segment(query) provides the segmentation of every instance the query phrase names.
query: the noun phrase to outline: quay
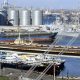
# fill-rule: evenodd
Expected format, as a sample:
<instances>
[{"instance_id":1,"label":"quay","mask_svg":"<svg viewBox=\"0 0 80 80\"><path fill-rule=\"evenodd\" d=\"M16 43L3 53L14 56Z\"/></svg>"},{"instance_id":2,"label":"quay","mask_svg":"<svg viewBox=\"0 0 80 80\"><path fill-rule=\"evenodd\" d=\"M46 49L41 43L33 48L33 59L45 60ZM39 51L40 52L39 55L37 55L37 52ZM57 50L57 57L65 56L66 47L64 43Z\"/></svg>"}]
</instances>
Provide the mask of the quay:
<instances>
[{"instance_id":1,"label":"quay","mask_svg":"<svg viewBox=\"0 0 80 80\"><path fill-rule=\"evenodd\" d=\"M53 45L51 46L52 48L51 47L50 49L50 45L48 45L44 44L46 45L42 44L28 45L21 45L17 44L19 45L14 44L10 44L6 43L8 44L0 44L0 50L8 50L17 51L28 52L26 51L31 52L36 53L34 52L40 53L49 52L49 54L57 54L62 53L60 54L67 55L73 55L78 56L76 55L80 56L80 47L72 46L67 47L67 46ZM63 54L63 53L64 53L65 54Z\"/></svg>"},{"instance_id":2,"label":"quay","mask_svg":"<svg viewBox=\"0 0 80 80\"><path fill-rule=\"evenodd\" d=\"M0 76L0 80L4 80L4 79L1 78L3 76L3 77L6 77L6 76L9 77L9 80L35 80L41 73L35 72L34 70L33 73L27 78L26 76L27 76L27 70L11 69L11 68L5 68L2 70L1 74L0 74L1 76ZM56 76L56 80L80 80L80 77L62 77L62 76L61 77L58 77ZM47 74L43 76L40 80L53 80L53 75L48 75ZM6 79L5 80L6 80Z\"/></svg>"}]
</instances>

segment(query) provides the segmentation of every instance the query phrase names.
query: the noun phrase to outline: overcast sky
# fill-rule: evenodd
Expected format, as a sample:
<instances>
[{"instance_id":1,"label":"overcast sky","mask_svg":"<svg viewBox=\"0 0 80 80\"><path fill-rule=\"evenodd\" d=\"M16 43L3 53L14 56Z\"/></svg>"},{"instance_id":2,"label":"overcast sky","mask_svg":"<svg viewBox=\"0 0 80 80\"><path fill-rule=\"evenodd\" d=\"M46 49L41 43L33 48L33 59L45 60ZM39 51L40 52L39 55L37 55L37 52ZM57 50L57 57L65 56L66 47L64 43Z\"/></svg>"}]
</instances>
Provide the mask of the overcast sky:
<instances>
[{"instance_id":1,"label":"overcast sky","mask_svg":"<svg viewBox=\"0 0 80 80\"><path fill-rule=\"evenodd\" d=\"M8 0L10 4L17 5L15 6L27 7L40 8L46 8L59 9L72 9L76 8L74 9L78 8L76 9L80 8L80 0ZM5 0L0 0L0 5L3 1Z\"/></svg>"}]
</instances>

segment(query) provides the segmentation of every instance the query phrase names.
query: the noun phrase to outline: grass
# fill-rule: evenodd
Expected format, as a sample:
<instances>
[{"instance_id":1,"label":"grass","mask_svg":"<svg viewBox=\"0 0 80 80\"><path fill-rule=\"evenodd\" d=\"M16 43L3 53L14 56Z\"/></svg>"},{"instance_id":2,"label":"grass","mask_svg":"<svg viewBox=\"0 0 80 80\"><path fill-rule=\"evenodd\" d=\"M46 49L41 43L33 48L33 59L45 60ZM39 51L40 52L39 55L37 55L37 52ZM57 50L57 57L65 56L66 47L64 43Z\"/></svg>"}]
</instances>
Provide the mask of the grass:
<instances>
[{"instance_id":1,"label":"grass","mask_svg":"<svg viewBox=\"0 0 80 80\"><path fill-rule=\"evenodd\" d=\"M62 78L64 79L58 78L55 80L80 80L80 79L68 79Z\"/></svg>"},{"instance_id":2,"label":"grass","mask_svg":"<svg viewBox=\"0 0 80 80\"><path fill-rule=\"evenodd\" d=\"M0 80L11 80L9 78L4 76L0 76Z\"/></svg>"}]
</instances>

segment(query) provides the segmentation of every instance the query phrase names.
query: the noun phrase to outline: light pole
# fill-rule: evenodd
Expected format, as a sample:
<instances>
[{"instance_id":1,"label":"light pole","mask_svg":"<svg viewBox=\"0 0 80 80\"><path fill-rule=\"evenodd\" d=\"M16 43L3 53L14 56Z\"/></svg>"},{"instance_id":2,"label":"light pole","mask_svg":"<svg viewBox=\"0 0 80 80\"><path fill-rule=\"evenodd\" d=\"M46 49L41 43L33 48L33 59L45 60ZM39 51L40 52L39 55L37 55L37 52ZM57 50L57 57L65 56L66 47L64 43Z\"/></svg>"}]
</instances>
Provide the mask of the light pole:
<instances>
[{"instance_id":1,"label":"light pole","mask_svg":"<svg viewBox=\"0 0 80 80\"><path fill-rule=\"evenodd\" d=\"M0 64L0 77L1 75L1 70L2 72L1 67L1 61Z\"/></svg>"},{"instance_id":2,"label":"light pole","mask_svg":"<svg viewBox=\"0 0 80 80\"><path fill-rule=\"evenodd\" d=\"M69 80L69 71L67 71L67 80Z\"/></svg>"},{"instance_id":3,"label":"light pole","mask_svg":"<svg viewBox=\"0 0 80 80\"><path fill-rule=\"evenodd\" d=\"M56 64L54 62L53 67L53 80L55 80L55 68Z\"/></svg>"}]
</instances>

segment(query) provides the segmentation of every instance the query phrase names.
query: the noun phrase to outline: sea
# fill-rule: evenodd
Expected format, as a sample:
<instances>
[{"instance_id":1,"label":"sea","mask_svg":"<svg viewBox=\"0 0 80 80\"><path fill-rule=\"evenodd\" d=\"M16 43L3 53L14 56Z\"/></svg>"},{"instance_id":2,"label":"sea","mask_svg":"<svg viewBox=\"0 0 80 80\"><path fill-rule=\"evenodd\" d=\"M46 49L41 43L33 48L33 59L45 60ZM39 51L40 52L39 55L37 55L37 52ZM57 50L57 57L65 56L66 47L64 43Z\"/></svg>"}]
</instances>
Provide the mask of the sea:
<instances>
[{"instance_id":1,"label":"sea","mask_svg":"<svg viewBox=\"0 0 80 80\"><path fill-rule=\"evenodd\" d=\"M64 69L60 72L59 76L63 76L68 77L66 76L73 77L80 77L80 58L76 57L75 58L73 57L62 57L62 59L65 59Z\"/></svg>"},{"instance_id":2,"label":"sea","mask_svg":"<svg viewBox=\"0 0 80 80\"><path fill-rule=\"evenodd\" d=\"M64 69L60 72L59 76L63 76L68 77L66 76L73 77L80 77L80 57L68 57L70 56L66 57L67 56L61 58L64 59L65 59ZM59 36L62 37L56 44L57 45L68 45L68 44L73 37L67 36ZM55 20L56 19L55 16L50 16L52 15L45 17L45 20L47 19L48 20L43 22L45 23L43 24L48 24L48 25L52 24ZM80 47L80 35L79 37L75 38L77 37L74 37L74 41L69 45L71 46L75 46Z\"/></svg>"},{"instance_id":3,"label":"sea","mask_svg":"<svg viewBox=\"0 0 80 80\"><path fill-rule=\"evenodd\" d=\"M61 71L59 76L63 76L68 77L66 76L75 77L80 77L80 57L71 57L67 56L69 57L62 57L62 59L65 59L65 63L64 66L65 66L63 70ZM64 36L60 39L59 43L58 41L56 45L63 45L67 46L65 45L69 46L67 45L72 46L80 47L80 37L76 37L78 38L74 37L74 41L73 40L71 44L67 44L73 39L73 37L68 36ZM63 52L63 54L64 54L64 53Z\"/></svg>"},{"instance_id":4,"label":"sea","mask_svg":"<svg viewBox=\"0 0 80 80\"><path fill-rule=\"evenodd\" d=\"M66 57L62 57L60 58L65 59L64 69L62 70L58 76L65 76L76 77L80 77L80 57L68 57L64 56ZM67 45L68 43L72 38L73 37L67 36L61 36L63 37L59 40L60 41L55 44L57 45ZM53 24L51 23L55 20L55 16L54 16L48 15L50 16L44 17L44 21L42 22L45 24L49 24L47 25ZM77 37L73 43L72 42L71 46L80 46L80 37ZM5 38L4 39L0 38L0 39L4 40ZM14 38L13 37L13 39L14 39Z\"/></svg>"}]
</instances>

